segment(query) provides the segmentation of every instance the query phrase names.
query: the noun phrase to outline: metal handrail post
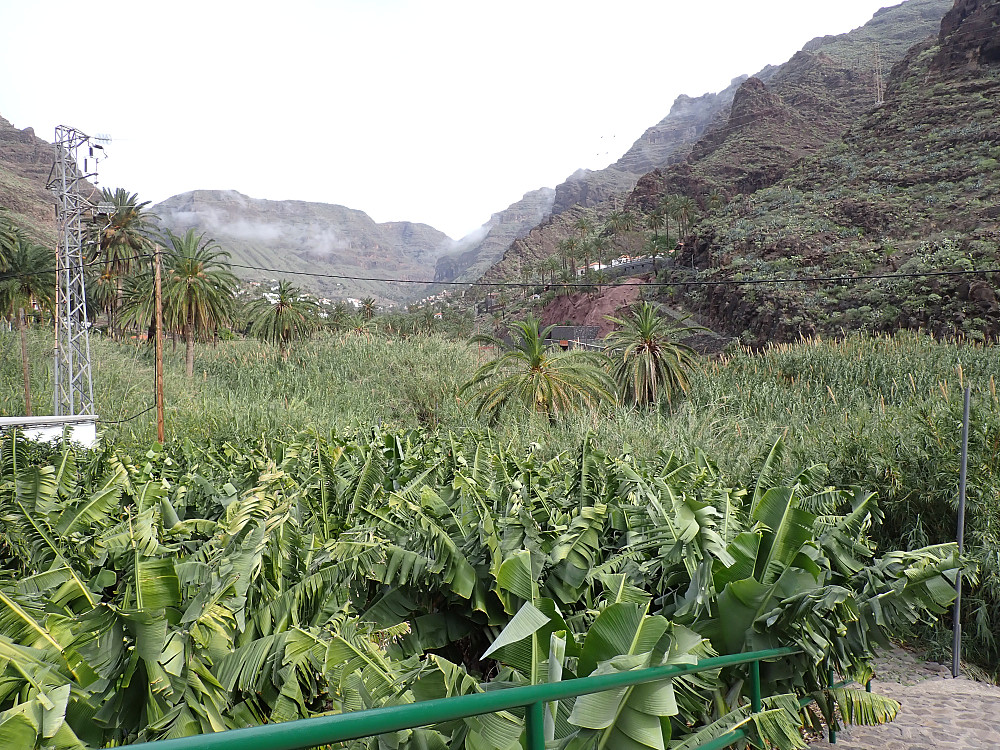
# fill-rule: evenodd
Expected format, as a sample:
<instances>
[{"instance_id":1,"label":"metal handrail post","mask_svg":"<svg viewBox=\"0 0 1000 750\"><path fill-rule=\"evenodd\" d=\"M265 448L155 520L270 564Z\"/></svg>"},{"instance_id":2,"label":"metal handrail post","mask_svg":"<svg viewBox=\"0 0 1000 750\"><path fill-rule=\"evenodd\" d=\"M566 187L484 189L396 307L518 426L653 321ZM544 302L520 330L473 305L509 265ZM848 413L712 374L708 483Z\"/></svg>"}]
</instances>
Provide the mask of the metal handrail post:
<instances>
[{"instance_id":1,"label":"metal handrail post","mask_svg":"<svg viewBox=\"0 0 1000 750\"><path fill-rule=\"evenodd\" d=\"M836 719L834 715L833 709L831 706L831 720L829 728L829 740L830 744L836 744L837 738L837 733L835 727ZM836 688L834 677L835 677L833 668L831 666L828 670L828 678L829 688L832 689Z\"/></svg>"},{"instance_id":2,"label":"metal handrail post","mask_svg":"<svg viewBox=\"0 0 1000 750\"><path fill-rule=\"evenodd\" d=\"M526 707L525 720L525 728L526 750L545 750L544 719L544 703L540 702L535 702L530 704Z\"/></svg>"}]
</instances>

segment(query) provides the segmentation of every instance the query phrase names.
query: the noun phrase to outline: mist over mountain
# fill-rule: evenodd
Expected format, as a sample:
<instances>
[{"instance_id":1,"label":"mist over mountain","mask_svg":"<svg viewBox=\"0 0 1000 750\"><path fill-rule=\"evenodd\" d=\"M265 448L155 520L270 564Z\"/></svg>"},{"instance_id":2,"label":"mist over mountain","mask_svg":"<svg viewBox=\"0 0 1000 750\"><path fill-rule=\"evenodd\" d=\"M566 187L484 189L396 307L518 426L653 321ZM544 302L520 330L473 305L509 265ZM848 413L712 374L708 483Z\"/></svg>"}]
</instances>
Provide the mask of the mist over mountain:
<instances>
[{"instance_id":1,"label":"mist over mountain","mask_svg":"<svg viewBox=\"0 0 1000 750\"><path fill-rule=\"evenodd\" d=\"M753 346L862 329L883 334L907 328L972 341L996 341L1000 333L1000 206L1000 14L1000 0L912 1L879 12L869 26L841 36L816 39L785 64L741 83L725 118L711 125L683 161L647 172L620 204L642 218L659 208L667 195L686 197L695 216L662 274L657 299ZM516 243L486 279L511 278L519 265L557 252L559 241L573 232L573 217L585 209L575 208L561 216L553 216ZM878 49L885 77L881 101L862 56L873 38L892 40Z\"/></svg>"},{"instance_id":2,"label":"mist over mountain","mask_svg":"<svg viewBox=\"0 0 1000 750\"><path fill-rule=\"evenodd\" d=\"M378 281L326 278L321 274L372 278L430 280L437 259L456 244L447 235L425 224L406 222L375 223L366 213L338 205L298 201L276 201L252 198L232 190L196 190L171 197L151 208L162 227L180 235L190 229L205 234L230 253L236 275L251 279L273 279L285 275L300 285L332 298L359 298L370 295L384 303L399 303L420 297L426 285L400 284ZM284 272L261 270L239 266L255 266ZM295 272L321 275L295 276Z\"/></svg>"},{"instance_id":3,"label":"mist over mountain","mask_svg":"<svg viewBox=\"0 0 1000 750\"><path fill-rule=\"evenodd\" d=\"M607 188L610 198L585 192L575 203L568 199L561 207L557 191L557 211L513 244L502 260L486 274L487 281L514 276L517 268L555 253L561 240L573 234L575 219L588 210L600 220L614 202L647 211L666 193L686 195L701 202L713 188L729 198L761 189L778 182L795 164L835 142L875 105L875 54L886 74L916 44L938 33L942 19L953 5L953 0L912 0L878 11L868 23L847 33L813 39L784 64L768 67L753 76L736 78L725 91L688 101L680 97L666 119L645 134L611 169L609 181L621 180L622 164L644 169L654 158L665 161L637 178L622 194ZM584 178L598 184L605 176L595 171ZM654 151L648 142L659 139Z\"/></svg>"}]
</instances>

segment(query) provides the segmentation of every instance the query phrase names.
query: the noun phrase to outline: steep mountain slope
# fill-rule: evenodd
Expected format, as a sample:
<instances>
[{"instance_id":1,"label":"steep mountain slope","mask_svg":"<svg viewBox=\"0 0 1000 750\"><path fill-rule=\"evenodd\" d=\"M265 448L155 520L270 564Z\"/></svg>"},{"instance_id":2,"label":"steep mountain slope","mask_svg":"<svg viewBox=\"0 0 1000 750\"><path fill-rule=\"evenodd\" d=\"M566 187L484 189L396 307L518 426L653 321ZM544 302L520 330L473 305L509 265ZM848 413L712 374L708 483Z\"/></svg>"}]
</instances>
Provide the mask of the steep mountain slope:
<instances>
[{"instance_id":1,"label":"steep mountain slope","mask_svg":"<svg viewBox=\"0 0 1000 750\"><path fill-rule=\"evenodd\" d=\"M484 229L458 241L461 249L441 259L435 274L436 281L475 281L500 260L508 249L539 225L571 226L581 208L605 206L610 200L626 194L648 170L682 160L708 127L727 110L738 87L747 77L742 75L723 91L698 97L678 96L665 119L646 131L615 164L601 170L580 169L553 190L546 188L526 194L524 198L493 217ZM547 254L535 251L525 260ZM504 221L496 222L498 216L506 217Z\"/></svg>"},{"instance_id":2,"label":"steep mountain slope","mask_svg":"<svg viewBox=\"0 0 1000 750\"><path fill-rule=\"evenodd\" d=\"M279 273L240 268L244 265L312 273L379 278L429 279L439 256L455 244L445 234L427 225L408 222L376 223L364 212L336 205L298 201L274 201L250 198L235 191L197 190L172 197L152 208L162 226L180 234L192 228L213 238L231 254L235 272L243 278L268 279L279 277ZM382 302L402 302L421 297L425 287L406 284L301 276L298 281L304 286L334 298L374 296Z\"/></svg>"},{"instance_id":3,"label":"steep mountain slope","mask_svg":"<svg viewBox=\"0 0 1000 750\"><path fill-rule=\"evenodd\" d=\"M677 96L666 117L643 134L617 162L602 170L580 170L556 187L556 193L552 214L560 214L574 207L595 207L616 196L622 195L634 186L638 178L653 169L681 161L686 157L691 148L719 116L728 110L739 87L748 77L744 75L733 80L729 87L717 93L707 93L699 97Z\"/></svg>"},{"instance_id":4,"label":"steep mountain slope","mask_svg":"<svg viewBox=\"0 0 1000 750\"><path fill-rule=\"evenodd\" d=\"M511 243L545 218L551 211L556 192L549 187L526 193L522 199L500 212L493 214L489 221L477 231L456 242L455 248L438 258L434 274L435 281L475 281L502 256Z\"/></svg>"},{"instance_id":5,"label":"steep mountain slope","mask_svg":"<svg viewBox=\"0 0 1000 750\"><path fill-rule=\"evenodd\" d=\"M669 164L646 174L638 182L629 199L629 207L647 211L665 193L683 193L701 201L713 187L728 195L750 192L779 181L795 163L835 140L874 104L874 69L875 41L879 42L878 54L884 69L901 59L910 46L935 33L952 0L911 0L900 5L880 10L868 24L845 34L814 39L782 66L769 67L748 79L739 78L713 101L704 100L700 115L710 118L687 146L666 157ZM570 235L580 206L594 205L587 200L562 215L554 215L514 244L501 263L486 275L489 280L508 276L520 263L537 260L553 253L560 240ZM641 141L619 163L643 165ZM608 208L597 204L596 216L599 221ZM560 205L558 188L556 206Z\"/></svg>"},{"instance_id":6,"label":"steep mountain slope","mask_svg":"<svg viewBox=\"0 0 1000 750\"><path fill-rule=\"evenodd\" d=\"M40 241L54 245L55 231L54 202L51 194L46 191L45 186L54 158L54 146L36 136L32 128L18 129L0 116L0 207L7 209L12 220L29 231Z\"/></svg>"},{"instance_id":7,"label":"steep mountain slope","mask_svg":"<svg viewBox=\"0 0 1000 750\"><path fill-rule=\"evenodd\" d=\"M770 187L745 195L706 217L686 244L689 250L679 258L676 274L693 263L702 282L742 278L844 277L931 272L945 274L998 267L1000 257L1000 75L1000 0L958 0L942 21L938 35L912 48L891 73L884 105L870 110L839 140L794 166ZM860 327L881 331L922 327L938 334L988 338L1000 336L999 273L754 286L726 285L700 287L677 298L748 341L786 340L801 335ZM648 205L669 173L652 176L636 190L635 205Z\"/></svg>"}]
</instances>

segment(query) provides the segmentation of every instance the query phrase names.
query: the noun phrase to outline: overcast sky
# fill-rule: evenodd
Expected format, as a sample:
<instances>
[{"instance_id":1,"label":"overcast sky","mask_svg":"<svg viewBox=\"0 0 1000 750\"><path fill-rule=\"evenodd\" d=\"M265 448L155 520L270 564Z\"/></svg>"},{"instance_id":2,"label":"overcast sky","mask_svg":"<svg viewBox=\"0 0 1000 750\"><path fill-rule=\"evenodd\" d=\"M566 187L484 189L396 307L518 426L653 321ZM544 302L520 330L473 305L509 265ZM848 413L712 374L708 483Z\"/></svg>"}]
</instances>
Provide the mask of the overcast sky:
<instances>
[{"instance_id":1,"label":"overcast sky","mask_svg":"<svg viewBox=\"0 0 1000 750\"><path fill-rule=\"evenodd\" d=\"M715 0L711 2L656 0L459 0L271 0L267 2L207 0L110 0L85 4L55 0L0 0L0 116L51 141L56 124L113 136L99 177L102 186L123 187L153 202L193 189L234 189L254 197L337 203L368 212L376 221L405 220L425 222L458 239L530 190L557 184L579 167L601 168L617 159L645 130L665 116L678 93L696 95L725 88L733 77L784 61L812 37L845 32L862 24L890 0Z\"/></svg>"}]
</instances>

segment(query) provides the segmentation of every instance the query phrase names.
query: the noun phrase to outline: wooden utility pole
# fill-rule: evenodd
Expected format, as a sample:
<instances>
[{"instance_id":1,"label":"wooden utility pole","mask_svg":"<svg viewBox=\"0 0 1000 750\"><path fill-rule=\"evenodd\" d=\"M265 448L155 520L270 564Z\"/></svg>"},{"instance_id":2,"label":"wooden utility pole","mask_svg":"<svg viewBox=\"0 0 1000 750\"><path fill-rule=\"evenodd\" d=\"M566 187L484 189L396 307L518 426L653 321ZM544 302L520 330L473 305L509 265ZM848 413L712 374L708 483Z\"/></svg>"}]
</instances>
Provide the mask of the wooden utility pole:
<instances>
[{"instance_id":1,"label":"wooden utility pole","mask_svg":"<svg viewBox=\"0 0 1000 750\"><path fill-rule=\"evenodd\" d=\"M25 399L25 416L32 416L32 408L30 386L30 373L27 348L25 312L23 308L19 308L19 322L21 349L22 365Z\"/></svg>"},{"instance_id":2,"label":"wooden utility pole","mask_svg":"<svg viewBox=\"0 0 1000 750\"><path fill-rule=\"evenodd\" d=\"M165 442L164 428L163 367L163 324L162 301L161 266L161 249L156 245L154 252L155 278L154 288L155 292L155 362L157 429L157 439L160 444Z\"/></svg>"}]
</instances>

